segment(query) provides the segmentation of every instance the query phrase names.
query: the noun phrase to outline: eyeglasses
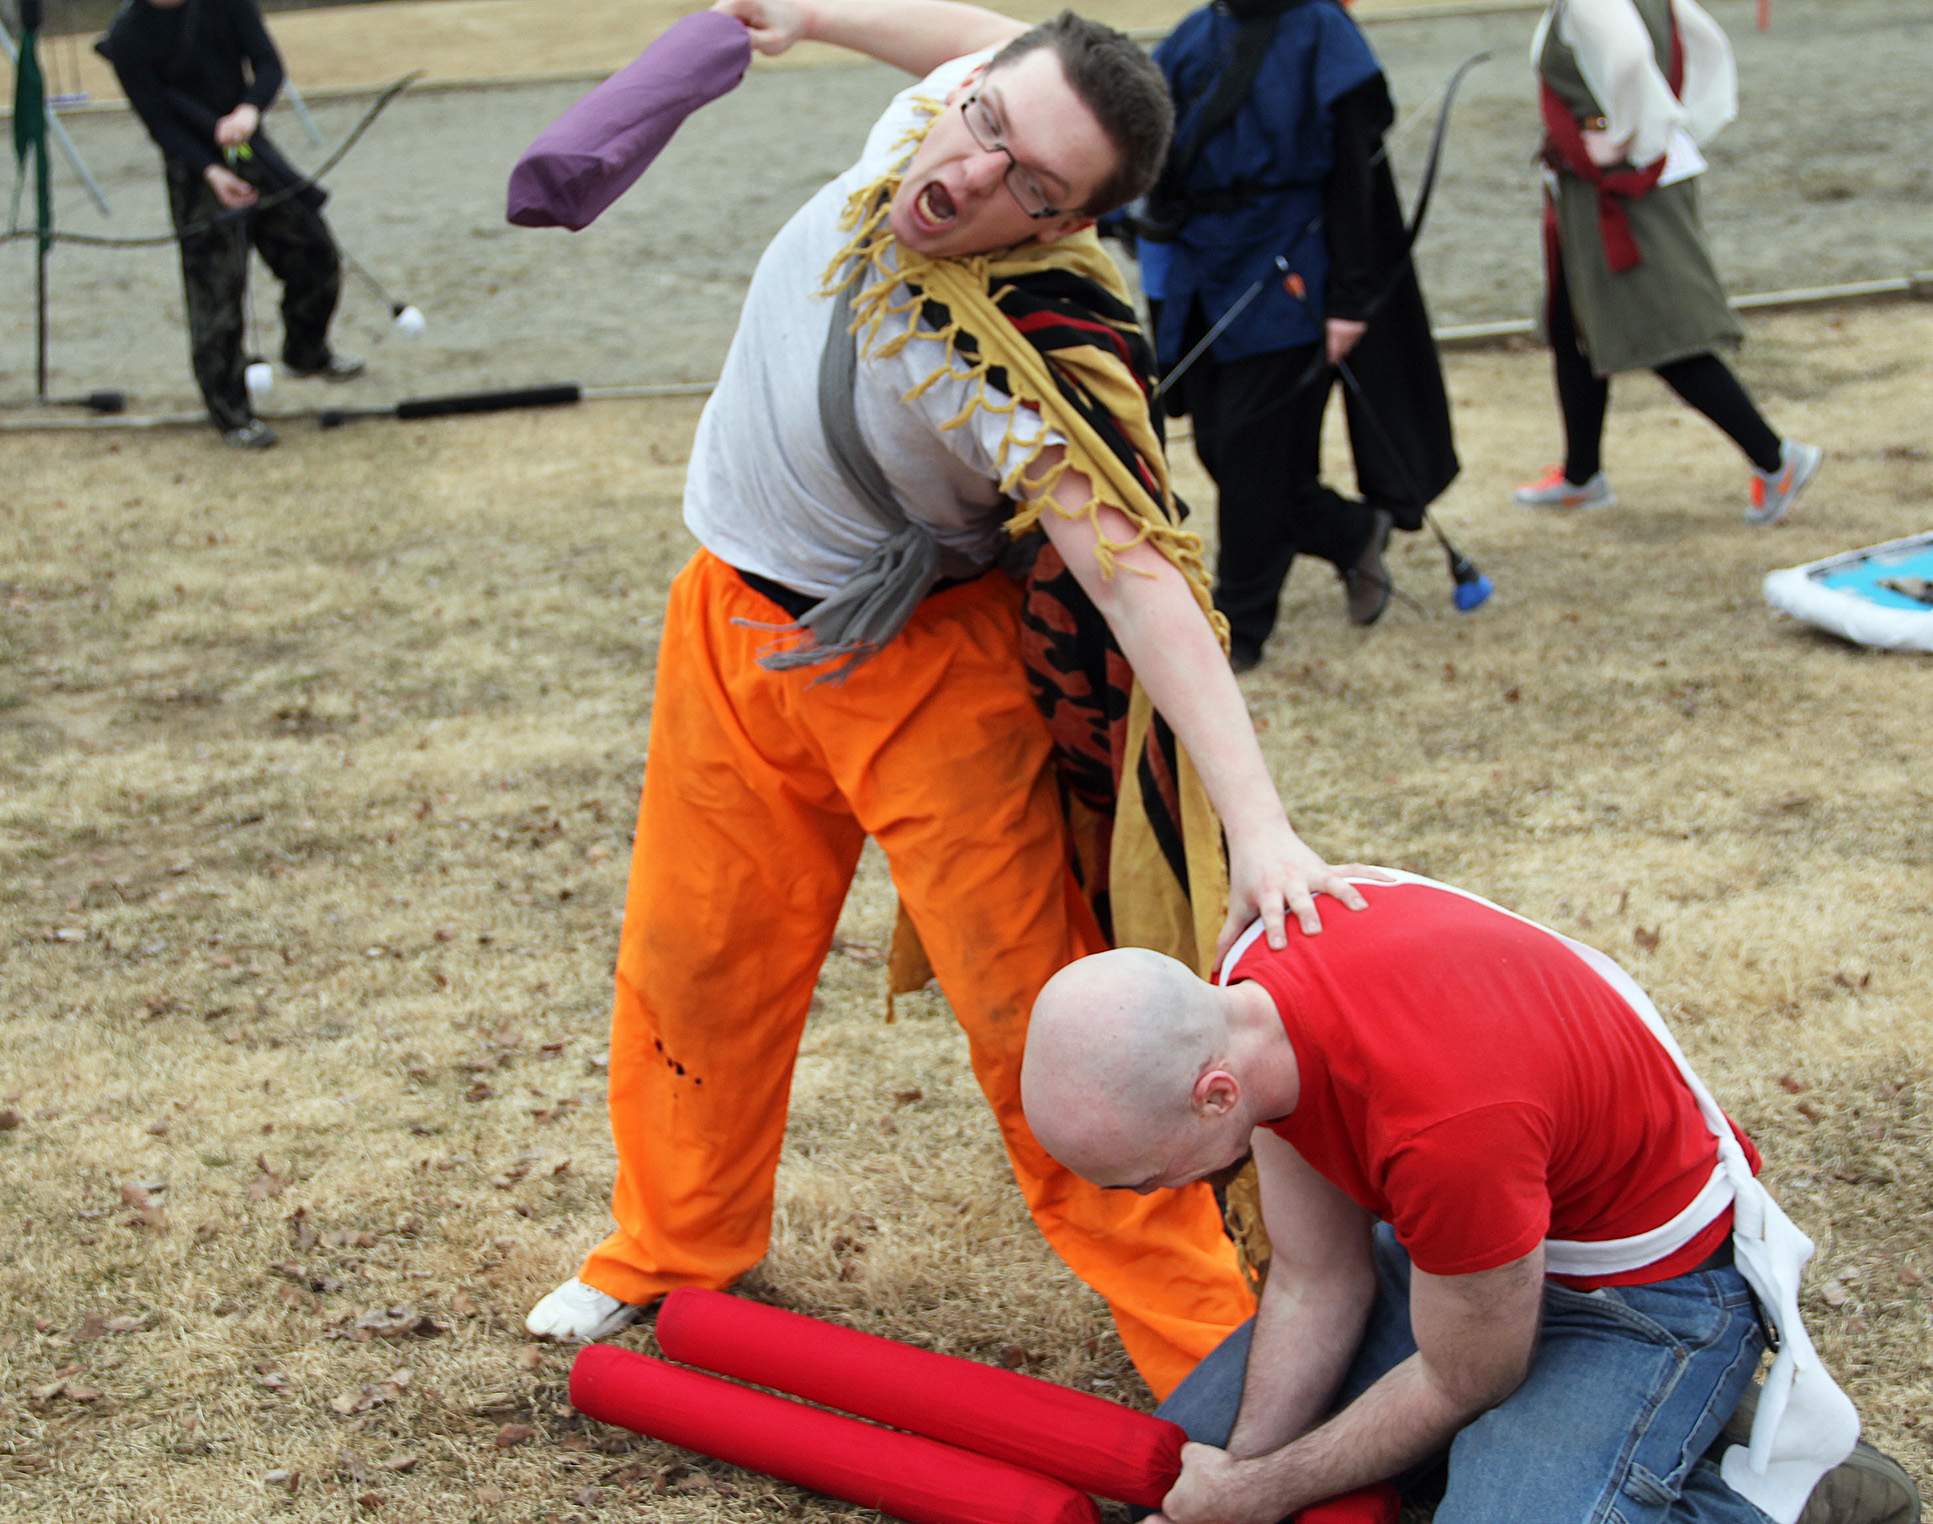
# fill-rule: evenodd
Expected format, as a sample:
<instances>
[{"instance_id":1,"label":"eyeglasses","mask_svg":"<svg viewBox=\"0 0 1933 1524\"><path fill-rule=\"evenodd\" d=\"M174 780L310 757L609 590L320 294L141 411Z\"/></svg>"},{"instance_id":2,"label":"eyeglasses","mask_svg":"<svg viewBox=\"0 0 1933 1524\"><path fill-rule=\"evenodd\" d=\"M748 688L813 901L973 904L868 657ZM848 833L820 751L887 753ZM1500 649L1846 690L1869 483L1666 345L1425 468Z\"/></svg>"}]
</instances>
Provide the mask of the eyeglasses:
<instances>
[{"instance_id":1,"label":"eyeglasses","mask_svg":"<svg viewBox=\"0 0 1933 1524\"><path fill-rule=\"evenodd\" d=\"M1019 161L1003 139L994 117L977 92L963 99L961 106L964 120L973 139L984 151L1005 153L1010 161L1004 176L1004 182L1020 207L1029 218L1037 220L1049 219L1063 215L1064 210L1051 204L1048 196L1030 170Z\"/></svg>"}]
</instances>

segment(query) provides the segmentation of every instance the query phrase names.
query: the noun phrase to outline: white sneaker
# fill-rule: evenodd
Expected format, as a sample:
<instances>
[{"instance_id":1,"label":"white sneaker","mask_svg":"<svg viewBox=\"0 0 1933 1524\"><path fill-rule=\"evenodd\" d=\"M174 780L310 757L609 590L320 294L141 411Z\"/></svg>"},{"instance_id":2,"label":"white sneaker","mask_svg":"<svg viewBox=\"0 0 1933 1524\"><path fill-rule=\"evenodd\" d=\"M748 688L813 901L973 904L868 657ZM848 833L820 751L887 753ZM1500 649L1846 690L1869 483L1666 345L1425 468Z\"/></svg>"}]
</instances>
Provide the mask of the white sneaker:
<instances>
[{"instance_id":1,"label":"white sneaker","mask_svg":"<svg viewBox=\"0 0 1933 1524\"><path fill-rule=\"evenodd\" d=\"M1605 473L1601 470L1583 484L1573 484L1565 477L1562 466L1553 466L1537 481L1518 485L1512 492L1512 499L1517 505L1532 508L1554 508L1584 510L1614 506L1617 500L1609 487Z\"/></svg>"},{"instance_id":2,"label":"white sneaker","mask_svg":"<svg viewBox=\"0 0 1933 1524\"><path fill-rule=\"evenodd\" d=\"M1750 504L1743 513L1745 523L1765 527L1777 524L1785 517L1797 495L1817 471L1822 459L1822 449L1787 440L1782 443L1780 466L1775 472L1762 472L1753 467L1750 489Z\"/></svg>"},{"instance_id":3,"label":"white sneaker","mask_svg":"<svg viewBox=\"0 0 1933 1524\"><path fill-rule=\"evenodd\" d=\"M526 1318L526 1330L533 1335L571 1342L594 1342L609 1337L635 1320L644 1309L642 1305L624 1303L572 1277L540 1301Z\"/></svg>"}]
</instances>

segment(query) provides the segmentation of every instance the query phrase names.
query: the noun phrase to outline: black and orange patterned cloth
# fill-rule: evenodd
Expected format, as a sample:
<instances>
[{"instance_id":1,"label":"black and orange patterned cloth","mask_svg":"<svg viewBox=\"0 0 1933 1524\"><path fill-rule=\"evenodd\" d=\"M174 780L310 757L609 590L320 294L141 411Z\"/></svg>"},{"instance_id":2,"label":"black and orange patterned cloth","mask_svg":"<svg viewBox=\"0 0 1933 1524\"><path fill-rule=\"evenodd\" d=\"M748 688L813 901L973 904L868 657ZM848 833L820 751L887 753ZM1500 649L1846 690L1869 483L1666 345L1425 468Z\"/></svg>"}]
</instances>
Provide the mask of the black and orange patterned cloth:
<instances>
[{"instance_id":1,"label":"black and orange patterned cloth","mask_svg":"<svg viewBox=\"0 0 1933 1524\"><path fill-rule=\"evenodd\" d=\"M1037 526L1044 511L1090 520L1102 573L1119 576L1118 553L1146 541L1177 567L1224 643L1226 624L1214 609L1199 537L1183 525L1150 401L1154 360L1117 270L1091 231L970 257L931 259L900 249L885 218L894 176L854 193L846 217L854 236L829 269L828 285L851 284L855 330L865 355L889 356L916 342L936 345L934 368L908 401L946 376L982 383L948 428L961 426L978 411L1042 416L1064 445L1003 440L1001 489L1016 505L1006 527L1027 570L1024 616L1030 682L1054 738L1076 872L1110 942L1164 951L1206 973L1226 904L1227 879L1220 825L1192 763L1141 689L1104 620ZM1063 476L1072 470L1090 485L1087 503L1071 511L1052 498ZM1136 530L1126 541L1109 538L1097 515L1103 502L1124 514ZM907 327L882 338L888 315L906 316Z\"/></svg>"}]
</instances>

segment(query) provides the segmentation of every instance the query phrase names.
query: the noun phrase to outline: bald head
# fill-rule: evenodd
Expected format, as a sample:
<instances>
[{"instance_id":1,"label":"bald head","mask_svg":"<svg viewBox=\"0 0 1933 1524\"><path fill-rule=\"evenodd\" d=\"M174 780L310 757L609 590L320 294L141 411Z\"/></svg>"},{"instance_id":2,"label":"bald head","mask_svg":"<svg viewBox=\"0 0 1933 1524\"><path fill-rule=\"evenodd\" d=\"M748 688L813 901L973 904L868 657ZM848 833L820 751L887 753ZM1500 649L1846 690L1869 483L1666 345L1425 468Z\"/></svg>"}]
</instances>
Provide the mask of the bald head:
<instances>
[{"instance_id":1,"label":"bald head","mask_svg":"<svg viewBox=\"0 0 1933 1524\"><path fill-rule=\"evenodd\" d=\"M1175 960L1144 949L1120 949L1078 960L1045 986L1032 1013L1022 1078L1023 1103L1032 1132L1052 1156L1076 1172L1103 1185L1162 1184L1179 1156L1201 1140L1193 1136L1202 1120L1201 1081L1228 1061L1229 1031L1223 994Z\"/></svg>"}]
</instances>

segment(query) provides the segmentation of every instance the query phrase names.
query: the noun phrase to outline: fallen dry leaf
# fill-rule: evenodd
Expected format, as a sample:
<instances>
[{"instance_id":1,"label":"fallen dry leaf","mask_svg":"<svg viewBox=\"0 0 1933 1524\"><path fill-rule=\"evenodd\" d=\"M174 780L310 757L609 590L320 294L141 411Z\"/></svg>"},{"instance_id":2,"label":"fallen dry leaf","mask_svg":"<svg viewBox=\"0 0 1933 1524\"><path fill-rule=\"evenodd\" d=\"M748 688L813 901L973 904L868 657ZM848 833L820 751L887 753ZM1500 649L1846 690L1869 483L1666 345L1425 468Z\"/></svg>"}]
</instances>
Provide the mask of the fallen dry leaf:
<instances>
[{"instance_id":1,"label":"fallen dry leaf","mask_svg":"<svg viewBox=\"0 0 1933 1524\"><path fill-rule=\"evenodd\" d=\"M304 1286L288 1283L283 1283L276 1286L276 1297L286 1306L312 1311L320 1309L319 1299Z\"/></svg>"},{"instance_id":2,"label":"fallen dry leaf","mask_svg":"<svg viewBox=\"0 0 1933 1524\"><path fill-rule=\"evenodd\" d=\"M10 1108L0 1109L0 1132L12 1131L23 1125L24 1119L20 1113Z\"/></svg>"},{"instance_id":3,"label":"fallen dry leaf","mask_svg":"<svg viewBox=\"0 0 1933 1524\"><path fill-rule=\"evenodd\" d=\"M507 1495L503 1490L494 1486L485 1485L475 1488L472 1494L474 1501L483 1506L492 1506L503 1502Z\"/></svg>"},{"instance_id":4,"label":"fallen dry leaf","mask_svg":"<svg viewBox=\"0 0 1933 1524\"><path fill-rule=\"evenodd\" d=\"M380 1479L376 1468L352 1451L344 1449L337 1454L337 1473L347 1480L366 1484Z\"/></svg>"},{"instance_id":5,"label":"fallen dry leaf","mask_svg":"<svg viewBox=\"0 0 1933 1524\"><path fill-rule=\"evenodd\" d=\"M515 1358L516 1365L527 1371L534 1371L542 1368L545 1362L543 1350L535 1347L530 1347L519 1351Z\"/></svg>"},{"instance_id":6,"label":"fallen dry leaf","mask_svg":"<svg viewBox=\"0 0 1933 1524\"><path fill-rule=\"evenodd\" d=\"M370 1308L358 1316L353 1325L359 1338L371 1338L436 1337L448 1332L446 1327L435 1322L433 1318L411 1307Z\"/></svg>"},{"instance_id":7,"label":"fallen dry leaf","mask_svg":"<svg viewBox=\"0 0 1933 1524\"><path fill-rule=\"evenodd\" d=\"M1661 928L1647 928L1638 924L1633 930L1633 941L1640 950L1648 953L1656 950L1661 940Z\"/></svg>"},{"instance_id":8,"label":"fallen dry leaf","mask_svg":"<svg viewBox=\"0 0 1933 1524\"><path fill-rule=\"evenodd\" d=\"M249 1200L262 1201L281 1195L289 1183L288 1179L277 1174L267 1164L265 1156L258 1155L256 1162L258 1174L245 1188Z\"/></svg>"},{"instance_id":9,"label":"fallen dry leaf","mask_svg":"<svg viewBox=\"0 0 1933 1524\"><path fill-rule=\"evenodd\" d=\"M529 1441L536 1432L533 1425L514 1423L504 1423L497 1432L494 1441L494 1446L499 1449L509 1448Z\"/></svg>"},{"instance_id":10,"label":"fallen dry leaf","mask_svg":"<svg viewBox=\"0 0 1933 1524\"><path fill-rule=\"evenodd\" d=\"M101 1396L100 1390L83 1383L69 1374L56 1377L53 1381L33 1389L32 1394L36 1399L45 1401L63 1397L76 1402L92 1402Z\"/></svg>"},{"instance_id":11,"label":"fallen dry leaf","mask_svg":"<svg viewBox=\"0 0 1933 1524\"><path fill-rule=\"evenodd\" d=\"M412 1372L407 1368L400 1368L381 1381L367 1384L358 1392L346 1392L330 1401L329 1406L338 1413L345 1416L366 1412L395 1400L412 1383Z\"/></svg>"}]
</instances>

